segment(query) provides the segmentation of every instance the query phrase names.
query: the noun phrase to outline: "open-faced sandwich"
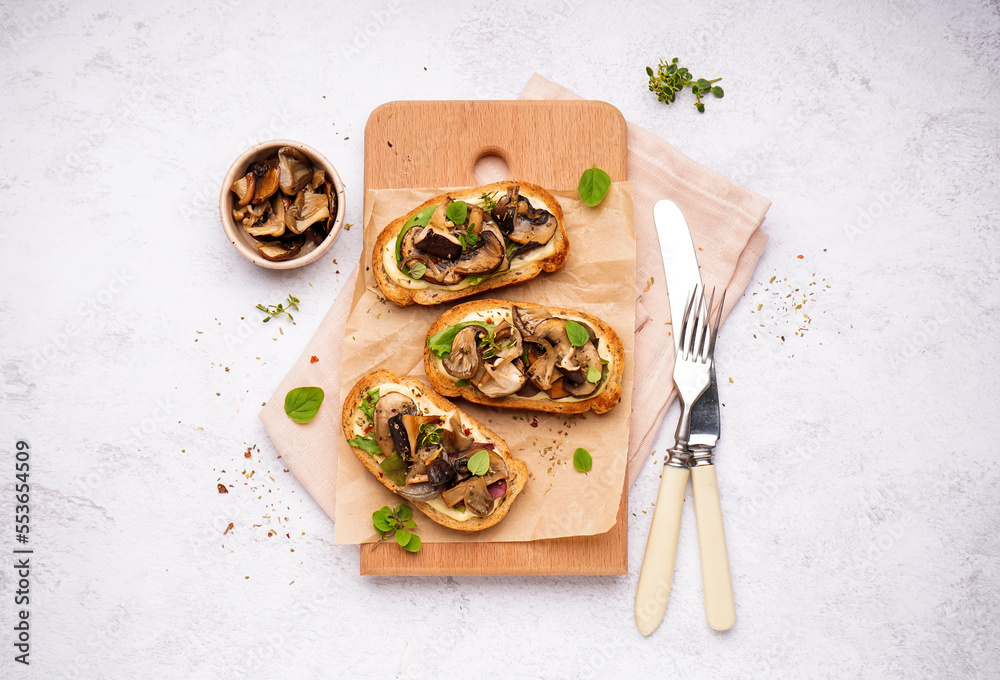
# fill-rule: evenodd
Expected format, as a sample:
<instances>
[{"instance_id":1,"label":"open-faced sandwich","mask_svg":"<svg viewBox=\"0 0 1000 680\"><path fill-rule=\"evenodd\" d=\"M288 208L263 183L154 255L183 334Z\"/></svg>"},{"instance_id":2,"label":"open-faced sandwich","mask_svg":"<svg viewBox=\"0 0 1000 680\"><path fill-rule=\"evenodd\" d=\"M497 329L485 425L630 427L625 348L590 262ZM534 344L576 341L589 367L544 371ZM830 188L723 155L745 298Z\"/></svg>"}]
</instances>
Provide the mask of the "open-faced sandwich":
<instances>
[{"instance_id":1,"label":"open-faced sandwich","mask_svg":"<svg viewBox=\"0 0 1000 680\"><path fill-rule=\"evenodd\" d=\"M377 283L387 298L401 307L413 304L430 305L465 297L484 291L533 279L543 271L556 271L566 262L570 245L563 223L563 211L557 200L543 188L530 183L503 181L476 188L455 190L428 200L392 222L380 233L373 250L373 270Z\"/></svg>"},{"instance_id":2,"label":"open-faced sandwich","mask_svg":"<svg viewBox=\"0 0 1000 680\"><path fill-rule=\"evenodd\" d=\"M342 413L343 430L354 452L369 471L385 486L412 503L433 521L450 528L465 531L478 531L493 526L503 518L527 481L526 463L513 457L507 446L499 436L418 381L382 369L369 372L359 380L346 399Z\"/></svg>"},{"instance_id":3,"label":"open-faced sandwich","mask_svg":"<svg viewBox=\"0 0 1000 680\"><path fill-rule=\"evenodd\" d=\"M607 412L621 399L624 350L618 335L603 321L580 311L498 299L486 299L460 304L441 315L429 328L424 354L425 371L434 389L445 396L460 396L469 401L487 405L562 413Z\"/></svg>"}]
</instances>

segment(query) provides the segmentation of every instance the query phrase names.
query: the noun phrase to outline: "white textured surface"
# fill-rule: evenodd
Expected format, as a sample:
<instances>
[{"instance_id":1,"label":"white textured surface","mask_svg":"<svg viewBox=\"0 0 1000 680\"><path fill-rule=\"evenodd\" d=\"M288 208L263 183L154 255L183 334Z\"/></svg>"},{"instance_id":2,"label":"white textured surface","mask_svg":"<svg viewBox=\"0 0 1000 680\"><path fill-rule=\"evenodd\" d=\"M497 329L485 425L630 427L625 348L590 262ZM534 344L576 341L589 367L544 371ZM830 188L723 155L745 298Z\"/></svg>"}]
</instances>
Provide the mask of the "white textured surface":
<instances>
[{"instance_id":1,"label":"white textured surface","mask_svg":"<svg viewBox=\"0 0 1000 680\"><path fill-rule=\"evenodd\" d=\"M0 676L43 678L439 677L445 665L510 677L934 677L995 678L1000 659L997 421L998 221L1000 14L996 0L981 2L718 3L622 4L569 0L549 6L382 3L302 3L279 12L274 4L216 0L178 8L141 3L0 3L0 286L0 555L13 549L13 443L20 436L32 444L32 666L13 664L14 572L0 568ZM694 516L686 503L672 597L661 629L643 640L632 621L633 596L659 470L650 464L631 491L629 576L615 578L360 578L357 548L332 546L333 526L276 459L255 414L315 328L359 255L361 229L345 232L325 263L286 273L260 270L239 257L224 238L215 208L219 181L233 157L258 138L288 137L319 147L338 168L349 191L348 222L360 222L364 125L370 109L389 99L512 98L535 70L588 97L606 100L689 155L771 198L768 249L744 301L727 323L718 349L725 429L717 457L738 611L735 629L716 635L704 626ZM727 96L699 116L687 101L665 108L645 88L644 66L678 55L697 75L722 76ZM289 292L303 300L296 324L259 324L257 302L276 302ZM218 479L236 485L227 496L215 492Z\"/></svg>"}]
</instances>

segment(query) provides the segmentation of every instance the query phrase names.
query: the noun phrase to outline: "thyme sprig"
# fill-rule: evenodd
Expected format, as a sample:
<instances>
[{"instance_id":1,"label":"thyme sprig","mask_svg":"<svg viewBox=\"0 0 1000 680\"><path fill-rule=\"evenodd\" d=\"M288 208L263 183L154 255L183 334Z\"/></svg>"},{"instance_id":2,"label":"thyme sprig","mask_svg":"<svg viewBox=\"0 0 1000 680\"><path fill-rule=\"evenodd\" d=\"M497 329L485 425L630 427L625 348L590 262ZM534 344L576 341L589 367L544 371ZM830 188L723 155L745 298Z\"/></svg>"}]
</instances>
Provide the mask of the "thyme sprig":
<instances>
[{"instance_id":1,"label":"thyme sprig","mask_svg":"<svg viewBox=\"0 0 1000 680\"><path fill-rule=\"evenodd\" d=\"M299 310L298 304L301 300L289 294L285 302L274 305L257 304L256 308L268 314L261 322L266 323L272 319L284 313L295 326L294 318L289 311L290 309Z\"/></svg>"},{"instance_id":2,"label":"thyme sprig","mask_svg":"<svg viewBox=\"0 0 1000 680\"><path fill-rule=\"evenodd\" d=\"M704 113L705 107L701 99L710 93L717 98L722 98L724 94L723 88L719 86L713 86L712 83L718 82L721 78L709 80L703 78L693 79L689 70L679 65L676 57L669 62L661 60L655 72L651 67L646 67L646 72L649 77L649 90L656 93L659 101L669 105L675 101L676 94L688 86L696 97L694 105L699 112Z\"/></svg>"}]
</instances>

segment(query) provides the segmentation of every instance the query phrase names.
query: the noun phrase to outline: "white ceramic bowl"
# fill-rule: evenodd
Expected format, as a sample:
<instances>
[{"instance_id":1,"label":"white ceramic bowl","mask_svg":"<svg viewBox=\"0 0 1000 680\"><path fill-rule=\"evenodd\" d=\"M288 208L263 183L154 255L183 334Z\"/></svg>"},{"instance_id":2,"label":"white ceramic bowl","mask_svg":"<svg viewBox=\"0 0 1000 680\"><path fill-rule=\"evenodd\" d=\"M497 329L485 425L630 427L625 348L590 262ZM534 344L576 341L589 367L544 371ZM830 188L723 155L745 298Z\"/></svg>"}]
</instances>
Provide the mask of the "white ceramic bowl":
<instances>
[{"instance_id":1,"label":"white ceramic bowl","mask_svg":"<svg viewBox=\"0 0 1000 680\"><path fill-rule=\"evenodd\" d=\"M270 140L255 145L240 155L231 166L224 179L220 195L220 217L227 237L239 253L255 264L269 269L290 269L304 266L322 257L324 252L329 249L338 235L344 220L345 202L344 186L335 168L321 153L302 143L289 140ZM237 196L229 189L234 182L245 174L248 166L259 161L277 157L278 149L285 146L292 147L306 155L315 167L322 168L333 184L337 201L337 210L333 224L323 241L311 250L284 261L270 261L260 255L256 246L256 242L232 216Z\"/></svg>"}]
</instances>

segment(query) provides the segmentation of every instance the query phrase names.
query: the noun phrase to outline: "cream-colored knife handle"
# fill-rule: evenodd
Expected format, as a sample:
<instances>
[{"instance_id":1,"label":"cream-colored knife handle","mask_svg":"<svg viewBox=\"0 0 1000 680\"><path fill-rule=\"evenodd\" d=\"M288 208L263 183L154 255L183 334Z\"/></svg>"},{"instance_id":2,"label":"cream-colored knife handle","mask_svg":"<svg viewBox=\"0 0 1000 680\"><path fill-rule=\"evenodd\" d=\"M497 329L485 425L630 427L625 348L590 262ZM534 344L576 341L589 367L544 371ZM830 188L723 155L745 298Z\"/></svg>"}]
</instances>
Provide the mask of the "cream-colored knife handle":
<instances>
[{"instance_id":1,"label":"cream-colored knife handle","mask_svg":"<svg viewBox=\"0 0 1000 680\"><path fill-rule=\"evenodd\" d=\"M646 637L655 630L663 619L669 598L676 554L683 504L689 473L688 468L665 465L663 471L638 582L635 605L635 620L641 633Z\"/></svg>"},{"instance_id":2,"label":"cream-colored knife handle","mask_svg":"<svg viewBox=\"0 0 1000 680\"><path fill-rule=\"evenodd\" d=\"M692 484L700 553L704 600L707 624L713 629L721 631L730 629L735 624L735 609L730 570L717 483L715 465L694 465L691 469Z\"/></svg>"}]
</instances>

